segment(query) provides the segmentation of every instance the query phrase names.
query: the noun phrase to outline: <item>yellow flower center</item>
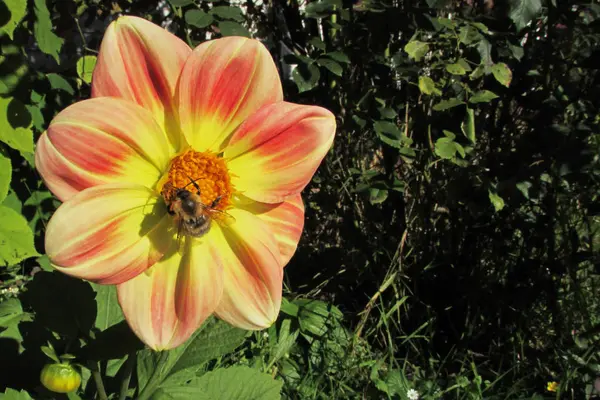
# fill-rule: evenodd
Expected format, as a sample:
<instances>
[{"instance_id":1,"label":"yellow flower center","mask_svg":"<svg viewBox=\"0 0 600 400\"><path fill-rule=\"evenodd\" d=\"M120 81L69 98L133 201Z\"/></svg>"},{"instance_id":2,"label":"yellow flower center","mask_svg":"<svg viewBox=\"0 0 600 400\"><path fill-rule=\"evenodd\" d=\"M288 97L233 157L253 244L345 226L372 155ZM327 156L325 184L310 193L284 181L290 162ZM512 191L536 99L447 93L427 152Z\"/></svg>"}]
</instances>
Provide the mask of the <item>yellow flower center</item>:
<instances>
[{"instance_id":1,"label":"yellow flower center","mask_svg":"<svg viewBox=\"0 0 600 400\"><path fill-rule=\"evenodd\" d=\"M231 199L234 189L231 183L230 175L224 159L210 152L199 152L192 150L188 150L172 159L168 173L162 180L161 194L169 206L175 198L178 189L185 189L192 193L199 195L201 202L205 205L210 206L218 199L214 208L220 210L226 210L231 204Z\"/></svg>"}]
</instances>

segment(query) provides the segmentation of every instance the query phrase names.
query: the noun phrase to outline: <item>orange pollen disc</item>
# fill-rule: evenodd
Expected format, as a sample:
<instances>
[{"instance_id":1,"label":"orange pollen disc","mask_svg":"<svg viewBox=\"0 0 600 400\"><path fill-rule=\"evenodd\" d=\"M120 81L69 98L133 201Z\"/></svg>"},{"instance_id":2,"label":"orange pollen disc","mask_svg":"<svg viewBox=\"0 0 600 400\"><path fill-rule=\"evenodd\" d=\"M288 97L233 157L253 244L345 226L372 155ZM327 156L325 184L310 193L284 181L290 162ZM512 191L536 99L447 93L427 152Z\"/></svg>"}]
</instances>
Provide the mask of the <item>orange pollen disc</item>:
<instances>
[{"instance_id":1,"label":"orange pollen disc","mask_svg":"<svg viewBox=\"0 0 600 400\"><path fill-rule=\"evenodd\" d=\"M220 197L219 201L214 208L220 210L226 210L231 204L231 197L234 189L231 183L230 175L224 159L210 152L198 152L193 150L189 150L172 159L169 170L161 190L161 194L167 204L171 204L175 197L177 189L185 189L194 194L198 194L203 204L210 206L214 200Z\"/></svg>"}]
</instances>

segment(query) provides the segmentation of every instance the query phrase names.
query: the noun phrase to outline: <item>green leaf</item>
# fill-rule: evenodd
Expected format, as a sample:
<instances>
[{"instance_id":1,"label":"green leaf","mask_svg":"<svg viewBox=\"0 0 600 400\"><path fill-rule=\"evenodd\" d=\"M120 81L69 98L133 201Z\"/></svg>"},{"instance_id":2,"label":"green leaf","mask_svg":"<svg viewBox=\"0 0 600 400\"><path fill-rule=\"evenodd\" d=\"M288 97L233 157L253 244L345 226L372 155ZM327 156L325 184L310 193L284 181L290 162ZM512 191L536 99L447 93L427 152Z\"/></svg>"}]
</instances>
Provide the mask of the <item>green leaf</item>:
<instances>
[{"instance_id":1,"label":"green leaf","mask_svg":"<svg viewBox=\"0 0 600 400\"><path fill-rule=\"evenodd\" d=\"M498 82L507 87L510 85L512 78L512 72L508 66L504 63L499 63L492 65L491 70L494 76Z\"/></svg>"},{"instance_id":2,"label":"green leaf","mask_svg":"<svg viewBox=\"0 0 600 400\"><path fill-rule=\"evenodd\" d=\"M97 314L94 326L102 331L124 320L124 317L121 309L118 303L116 288L114 285L108 285L92 284L92 287L96 293Z\"/></svg>"},{"instance_id":3,"label":"green leaf","mask_svg":"<svg viewBox=\"0 0 600 400\"><path fill-rule=\"evenodd\" d=\"M0 45L0 95L8 95L14 91L17 87L28 75L29 69L28 62L23 53L23 48L8 41L4 41Z\"/></svg>"},{"instance_id":4,"label":"green leaf","mask_svg":"<svg viewBox=\"0 0 600 400\"><path fill-rule=\"evenodd\" d=\"M27 392L23 390L19 391L9 388L8 387L4 393L0 393L0 400L33 400L33 398Z\"/></svg>"},{"instance_id":5,"label":"green leaf","mask_svg":"<svg viewBox=\"0 0 600 400\"><path fill-rule=\"evenodd\" d=\"M451 138L447 137L443 137L438 139L435 143L435 153L440 157L444 159L451 159L455 157L457 151L458 151L457 147L457 143Z\"/></svg>"},{"instance_id":6,"label":"green leaf","mask_svg":"<svg viewBox=\"0 0 600 400\"><path fill-rule=\"evenodd\" d=\"M336 61L343 63L350 63L350 60L348 56L344 53L339 51L335 51L335 52L326 53L326 56Z\"/></svg>"},{"instance_id":7,"label":"green leaf","mask_svg":"<svg viewBox=\"0 0 600 400\"><path fill-rule=\"evenodd\" d=\"M489 197L490 201L494 207L494 208L496 212L500 211L504 208L505 204L503 199L496 193L490 190L488 190Z\"/></svg>"},{"instance_id":8,"label":"green leaf","mask_svg":"<svg viewBox=\"0 0 600 400\"><path fill-rule=\"evenodd\" d=\"M486 90L483 90L476 93L472 96L469 98L469 102L472 103L477 103L488 102L494 99L498 98L498 95L490 91Z\"/></svg>"},{"instance_id":9,"label":"green leaf","mask_svg":"<svg viewBox=\"0 0 600 400\"><path fill-rule=\"evenodd\" d=\"M483 39L478 43L477 48L477 50L480 55L481 60L480 63L484 66L488 66L493 64L493 62L491 56L491 44L487 39Z\"/></svg>"},{"instance_id":10,"label":"green leaf","mask_svg":"<svg viewBox=\"0 0 600 400\"><path fill-rule=\"evenodd\" d=\"M436 87L435 83L430 77L424 76L420 76L418 85L420 90L423 94L429 95L434 94L441 96L442 92Z\"/></svg>"},{"instance_id":11,"label":"green leaf","mask_svg":"<svg viewBox=\"0 0 600 400\"><path fill-rule=\"evenodd\" d=\"M462 100L455 98L450 98L452 99L444 100L441 101L432 107L436 111L443 111L460 105L465 104Z\"/></svg>"},{"instance_id":12,"label":"green leaf","mask_svg":"<svg viewBox=\"0 0 600 400\"><path fill-rule=\"evenodd\" d=\"M467 107L465 119L461 124L461 129L464 135L474 144L476 143L475 121L474 114L474 110L468 107Z\"/></svg>"},{"instance_id":13,"label":"green leaf","mask_svg":"<svg viewBox=\"0 0 600 400\"><path fill-rule=\"evenodd\" d=\"M54 57L57 63L60 63L59 53L64 42L64 40L53 33L53 26L49 10L46 5L46 0L34 0L34 9L36 17L36 21L34 24L34 35L41 51Z\"/></svg>"},{"instance_id":14,"label":"green leaf","mask_svg":"<svg viewBox=\"0 0 600 400\"><path fill-rule=\"evenodd\" d=\"M5 143L12 148L22 153L33 153L34 146L33 139L33 133L31 129L31 116L25 106L18 100L11 98L4 98L0 97L0 141Z\"/></svg>"},{"instance_id":15,"label":"green leaf","mask_svg":"<svg viewBox=\"0 0 600 400\"><path fill-rule=\"evenodd\" d=\"M447 64L445 68L450 73L454 75L462 75L466 74L466 70L462 65L458 63L453 63L455 64Z\"/></svg>"},{"instance_id":16,"label":"green leaf","mask_svg":"<svg viewBox=\"0 0 600 400\"><path fill-rule=\"evenodd\" d=\"M190 339L180 346L168 351L164 351L159 353L148 350L138 353L138 364L137 371L139 388L152 392L160 386L169 386L191 379L196 371L206 362L224 355L234 350L243 342L246 332L240 329L232 327L222 321L211 318L200 329L194 333ZM143 389L148 385L153 385L148 389Z\"/></svg>"},{"instance_id":17,"label":"green leaf","mask_svg":"<svg viewBox=\"0 0 600 400\"><path fill-rule=\"evenodd\" d=\"M465 45L469 45L482 39L483 37L478 30L474 27L469 25L465 25L460 28L459 33L459 41Z\"/></svg>"},{"instance_id":18,"label":"green leaf","mask_svg":"<svg viewBox=\"0 0 600 400\"><path fill-rule=\"evenodd\" d=\"M198 28L204 28L210 25L213 21L213 16L207 13L202 10L197 9L193 9L185 12L185 20L188 24Z\"/></svg>"},{"instance_id":19,"label":"green leaf","mask_svg":"<svg viewBox=\"0 0 600 400\"><path fill-rule=\"evenodd\" d=\"M92 55L86 55L78 59L76 67L78 75L82 80L88 84L90 84L92 80L92 75L97 61L97 57Z\"/></svg>"},{"instance_id":20,"label":"green leaf","mask_svg":"<svg viewBox=\"0 0 600 400\"><path fill-rule=\"evenodd\" d=\"M4 32L9 36L12 41L13 38L13 33L15 29L19 24L23 18L26 14L27 8L27 0L4 0L4 3L7 8L10 15L10 19L4 23L4 24L0 29Z\"/></svg>"},{"instance_id":21,"label":"green leaf","mask_svg":"<svg viewBox=\"0 0 600 400\"><path fill-rule=\"evenodd\" d=\"M320 78L320 73L319 69L316 65L312 64L306 64L302 63L297 65L292 72L292 77L297 86L300 93L310 90L317 86Z\"/></svg>"},{"instance_id":22,"label":"green leaf","mask_svg":"<svg viewBox=\"0 0 600 400\"><path fill-rule=\"evenodd\" d=\"M191 399L202 400L277 400L281 398L280 393L283 383L274 379L269 375L245 366L237 366L228 368L221 368L203 375L202 377L194 379L187 385L179 385L160 389L156 394L166 399L183 400Z\"/></svg>"},{"instance_id":23,"label":"green leaf","mask_svg":"<svg viewBox=\"0 0 600 400\"><path fill-rule=\"evenodd\" d=\"M15 340L19 345L19 349L23 350L22 342L23 338L19 326L20 322L25 321L30 321L31 319L28 313L24 313L20 301L15 298L11 298L0 302L0 329L0 338Z\"/></svg>"},{"instance_id":24,"label":"green leaf","mask_svg":"<svg viewBox=\"0 0 600 400\"><path fill-rule=\"evenodd\" d=\"M510 6L509 17L514 23L518 32L524 28L540 13L542 9L542 5L540 0L510 0Z\"/></svg>"},{"instance_id":25,"label":"green leaf","mask_svg":"<svg viewBox=\"0 0 600 400\"><path fill-rule=\"evenodd\" d=\"M169 1L173 6L178 7L183 7L194 3L194 1L192 0L169 0Z\"/></svg>"},{"instance_id":26,"label":"green leaf","mask_svg":"<svg viewBox=\"0 0 600 400\"><path fill-rule=\"evenodd\" d=\"M244 17L242 11L239 7L231 6L215 6L208 12L212 15L224 19L228 19L240 22L244 21Z\"/></svg>"},{"instance_id":27,"label":"green leaf","mask_svg":"<svg viewBox=\"0 0 600 400\"><path fill-rule=\"evenodd\" d=\"M192 367L197 369L206 362L228 354L241 345L244 341L247 334L246 331L232 326L222 321L211 317L200 331L187 345L184 351L170 372L172 373Z\"/></svg>"},{"instance_id":28,"label":"green leaf","mask_svg":"<svg viewBox=\"0 0 600 400\"><path fill-rule=\"evenodd\" d=\"M429 46L427 43L416 40L412 40L404 46L404 51L412 58L416 61L419 61L429 50Z\"/></svg>"},{"instance_id":29,"label":"green leaf","mask_svg":"<svg viewBox=\"0 0 600 400\"><path fill-rule=\"evenodd\" d=\"M323 51L326 51L326 46L324 42L318 37L313 37L307 42L314 47Z\"/></svg>"},{"instance_id":30,"label":"green leaf","mask_svg":"<svg viewBox=\"0 0 600 400\"><path fill-rule=\"evenodd\" d=\"M33 233L27 224L27 220L21 215L16 212L12 209L2 205L0 208L0 221L3 221L0 225L0 265L14 265L28 258L40 255L35 250L33 238Z\"/></svg>"},{"instance_id":31,"label":"green leaf","mask_svg":"<svg viewBox=\"0 0 600 400\"><path fill-rule=\"evenodd\" d=\"M0 147L0 204L6 199L10 185L11 178L12 174L12 166L10 158L4 155Z\"/></svg>"},{"instance_id":32,"label":"green leaf","mask_svg":"<svg viewBox=\"0 0 600 400\"><path fill-rule=\"evenodd\" d=\"M312 336L319 337L326 333L328 329L328 322L341 319L343 315L339 309L333 305L319 300L303 299L299 299L294 302L300 307L299 312L298 321L300 326L301 332Z\"/></svg>"},{"instance_id":33,"label":"green leaf","mask_svg":"<svg viewBox=\"0 0 600 400\"><path fill-rule=\"evenodd\" d=\"M333 60L326 58L320 58L316 60L316 63L323 67L327 68L327 69L333 73L338 76L342 76L343 70L340 64Z\"/></svg>"},{"instance_id":34,"label":"green leaf","mask_svg":"<svg viewBox=\"0 0 600 400\"><path fill-rule=\"evenodd\" d=\"M370 188L369 191L369 200L370 204L380 204L384 202L387 198L388 196L388 190L386 189Z\"/></svg>"},{"instance_id":35,"label":"green leaf","mask_svg":"<svg viewBox=\"0 0 600 400\"><path fill-rule=\"evenodd\" d=\"M74 96L75 91L68 81L60 75L55 73L50 73L46 75L50 85L53 90L62 90Z\"/></svg>"},{"instance_id":36,"label":"green leaf","mask_svg":"<svg viewBox=\"0 0 600 400\"><path fill-rule=\"evenodd\" d=\"M251 37L250 33L245 27L240 24L236 22L228 21L221 21L218 26L222 36L236 36Z\"/></svg>"}]
</instances>

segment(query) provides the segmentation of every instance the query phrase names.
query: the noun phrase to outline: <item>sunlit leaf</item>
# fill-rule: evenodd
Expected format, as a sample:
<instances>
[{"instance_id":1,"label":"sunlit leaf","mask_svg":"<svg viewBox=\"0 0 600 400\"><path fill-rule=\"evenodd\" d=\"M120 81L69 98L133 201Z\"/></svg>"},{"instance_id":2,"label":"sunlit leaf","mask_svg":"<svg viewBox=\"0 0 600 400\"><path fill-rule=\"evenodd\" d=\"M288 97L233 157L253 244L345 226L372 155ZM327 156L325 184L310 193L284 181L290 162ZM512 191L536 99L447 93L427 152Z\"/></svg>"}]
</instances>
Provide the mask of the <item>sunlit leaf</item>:
<instances>
[{"instance_id":1,"label":"sunlit leaf","mask_svg":"<svg viewBox=\"0 0 600 400\"><path fill-rule=\"evenodd\" d=\"M435 94L441 96L442 92L436 87L435 83L430 77L424 76L420 76L418 85L421 92L422 93L428 95Z\"/></svg>"},{"instance_id":2,"label":"sunlit leaf","mask_svg":"<svg viewBox=\"0 0 600 400\"><path fill-rule=\"evenodd\" d=\"M494 208L496 212L500 211L505 207L505 203L503 199L496 193L490 190L488 192L490 201L494 207Z\"/></svg>"},{"instance_id":3,"label":"sunlit leaf","mask_svg":"<svg viewBox=\"0 0 600 400\"><path fill-rule=\"evenodd\" d=\"M0 30L6 32L9 37L13 40L13 33L15 29L19 24L23 18L26 14L27 8L27 0L4 0L4 3L8 10L10 16L9 20L5 22L0 28Z\"/></svg>"},{"instance_id":4,"label":"sunlit leaf","mask_svg":"<svg viewBox=\"0 0 600 400\"><path fill-rule=\"evenodd\" d=\"M432 107L436 111L443 111L460 105L465 104L462 100L455 98L450 98L452 99L444 100L441 101Z\"/></svg>"},{"instance_id":5,"label":"sunlit leaf","mask_svg":"<svg viewBox=\"0 0 600 400\"><path fill-rule=\"evenodd\" d=\"M412 58L416 61L419 61L429 50L429 46L427 43L416 40L412 40L404 46L404 51Z\"/></svg>"},{"instance_id":6,"label":"sunlit leaf","mask_svg":"<svg viewBox=\"0 0 600 400\"><path fill-rule=\"evenodd\" d=\"M510 85L512 78L512 72L508 66L504 63L496 63L491 68L492 73L498 82L507 87Z\"/></svg>"},{"instance_id":7,"label":"sunlit leaf","mask_svg":"<svg viewBox=\"0 0 600 400\"><path fill-rule=\"evenodd\" d=\"M2 205L0 207L0 221L3 221L0 225L0 265L14 265L28 258L40 255L35 250L33 238L33 233L27 224L27 220L21 215L12 209Z\"/></svg>"},{"instance_id":8,"label":"sunlit leaf","mask_svg":"<svg viewBox=\"0 0 600 400\"><path fill-rule=\"evenodd\" d=\"M317 86L320 78L320 73L319 69L316 65L312 64L300 64L294 69L292 73L292 77L298 88L299 92L303 92L308 91L312 89Z\"/></svg>"},{"instance_id":9,"label":"sunlit leaf","mask_svg":"<svg viewBox=\"0 0 600 400\"><path fill-rule=\"evenodd\" d=\"M97 61L97 57L92 55L87 55L80 58L79 59L76 66L78 75L84 82L90 84L92 80L92 75Z\"/></svg>"},{"instance_id":10,"label":"sunlit leaf","mask_svg":"<svg viewBox=\"0 0 600 400\"><path fill-rule=\"evenodd\" d=\"M476 93L472 96L469 98L469 102L472 103L477 103L488 102L494 99L498 98L498 95L490 91L486 90L483 90Z\"/></svg>"},{"instance_id":11,"label":"sunlit leaf","mask_svg":"<svg viewBox=\"0 0 600 400\"><path fill-rule=\"evenodd\" d=\"M10 158L3 154L0 147L0 204L4 201L7 196L10 184L12 172L12 166Z\"/></svg>"},{"instance_id":12,"label":"sunlit leaf","mask_svg":"<svg viewBox=\"0 0 600 400\"><path fill-rule=\"evenodd\" d=\"M36 17L36 21L34 24L34 35L41 51L52 56L56 61L56 62L60 64L59 53L65 40L56 35L53 31L53 27L50 13L46 5L46 0L34 0L34 9Z\"/></svg>"}]
</instances>

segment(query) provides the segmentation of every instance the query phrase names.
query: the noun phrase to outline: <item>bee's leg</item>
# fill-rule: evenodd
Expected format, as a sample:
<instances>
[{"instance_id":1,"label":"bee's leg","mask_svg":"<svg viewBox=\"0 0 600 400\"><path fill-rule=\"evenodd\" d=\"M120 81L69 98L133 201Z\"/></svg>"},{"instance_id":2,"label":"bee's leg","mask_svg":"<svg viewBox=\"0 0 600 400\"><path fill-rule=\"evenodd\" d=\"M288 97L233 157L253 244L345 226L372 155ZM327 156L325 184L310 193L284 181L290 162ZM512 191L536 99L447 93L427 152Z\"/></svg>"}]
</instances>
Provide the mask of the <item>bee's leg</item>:
<instances>
[{"instance_id":1,"label":"bee's leg","mask_svg":"<svg viewBox=\"0 0 600 400\"><path fill-rule=\"evenodd\" d=\"M222 196L217 196L213 201L210 206L210 208L214 208L218 205L222 198Z\"/></svg>"}]
</instances>

